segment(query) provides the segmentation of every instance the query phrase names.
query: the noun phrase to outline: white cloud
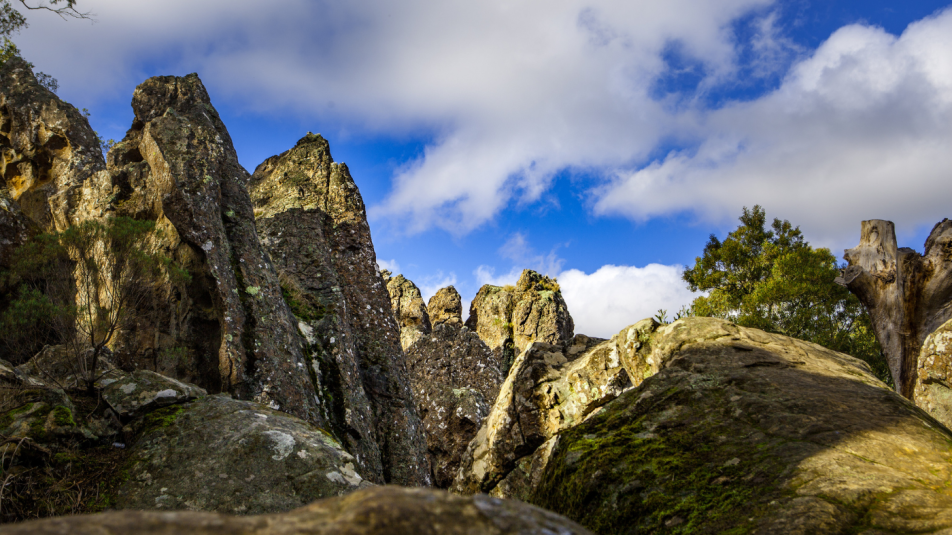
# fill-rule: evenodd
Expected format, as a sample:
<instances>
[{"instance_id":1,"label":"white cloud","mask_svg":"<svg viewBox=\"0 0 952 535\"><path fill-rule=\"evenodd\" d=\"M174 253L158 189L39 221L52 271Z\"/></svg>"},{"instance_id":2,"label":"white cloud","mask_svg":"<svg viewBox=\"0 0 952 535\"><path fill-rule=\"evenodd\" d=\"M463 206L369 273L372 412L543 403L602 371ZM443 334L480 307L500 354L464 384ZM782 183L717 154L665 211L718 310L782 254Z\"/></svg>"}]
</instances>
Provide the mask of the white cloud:
<instances>
[{"instance_id":1,"label":"white cloud","mask_svg":"<svg viewBox=\"0 0 952 535\"><path fill-rule=\"evenodd\" d=\"M695 150L671 153L661 161L632 173L624 173L598 193L597 214L621 214L640 220L686 210L713 221L736 217L742 206L764 205L769 215L788 219L801 226L814 244L852 246L858 238L860 220L876 218L893 220L901 230L933 223L949 215L948 197L952 196L952 58L952 9L912 25L897 39L880 29L856 25L841 28L814 53L793 67L778 90L752 102L737 104L709 113L699 131L700 144Z\"/></svg>"},{"instance_id":2,"label":"white cloud","mask_svg":"<svg viewBox=\"0 0 952 535\"><path fill-rule=\"evenodd\" d=\"M605 265L590 275L575 269L560 273L558 279L562 294L575 323L575 332L592 336L611 337L625 327L645 318L652 317L661 309L666 310L668 317L672 318L682 306L689 305L697 295L689 291L681 277L683 266L650 264L644 267Z\"/></svg>"},{"instance_id":3,"label":"white cloud","mask_svg":"<svg viewBox=\"0 0 952 535\"><path fill-rule=\"evenodd\" d=\"M773 0L549 0L453 2L367 0L358 2L288 0L279 5L259 2L162 0L83 0L83 7L98 14L96 26L36 14L18 42L43 71L52 73L81 100L92 99L142 81L141 65L162 65L180 75L197 69L214 96L239 103L249 112L294 111L305 117L340 118L350 130L368 129L393 134L433 134L423 156L397 173L392 194L380 205L371 207L371 216L400 223L398 228L412 231L437 226L462 234L484 223L511 201L531 202L547 189L554 173L565 168L608 170L645 158L662 137L683 134L696 120L693 113L673 114L650 96L654 82L667 68L661 54L672 43L703 66L710 79L723 80L736 68L731 21L772 4Z\"/></svg>"},{"instance_id":4,"label":"white cloud","mask_svg":"<svg viewBox=\"0 0 952 535\"><path fill-rule=\"evenodd\" d=\"M487 265L480 265L473 273L479 287L488 284L496 286L515 285L519 278L523 269L519 266L515 266L507 273L497 276L495 273L495 268Z\"/></svg>"},{"instance_id":5,"label":"white cloud","mask_svg":"<svg viewBox=\"0 0 952 535\"><path fill-rule=\"evenodd\" d=\"M394 274L401 274L401 269L399 263L395 259L387 260L377 258L377 263L380 269L389 271Z\"/></svg>"},{"instance_id":6,"label":"white cloud","mask_svg":"<svg viewBox=\"0 0 952 535\"><path fill-rule=\"evenodd\" d=\"M420 291L424 301L428 301L437 291L443 288L457 283L457 278L455 273L450 273L446 276L441 270L436 273L425 277L420 281L416 283Z\"/></svg>"},{"instance_id":7,"label":"white cloud","mask_svg":"<svg viewBox=\"0 0 952 535\"><path fill-rule=\"evenodd\" d=\"M554 247L549 253L543 255L536 252L531 246L523 233L518 232L513 234L499 250L500 254L514 263L521 273L521 269L531 269L545 275L553 276L560 271L565 261L556 254L559 246Z\"/></svg>"}]
</instances>

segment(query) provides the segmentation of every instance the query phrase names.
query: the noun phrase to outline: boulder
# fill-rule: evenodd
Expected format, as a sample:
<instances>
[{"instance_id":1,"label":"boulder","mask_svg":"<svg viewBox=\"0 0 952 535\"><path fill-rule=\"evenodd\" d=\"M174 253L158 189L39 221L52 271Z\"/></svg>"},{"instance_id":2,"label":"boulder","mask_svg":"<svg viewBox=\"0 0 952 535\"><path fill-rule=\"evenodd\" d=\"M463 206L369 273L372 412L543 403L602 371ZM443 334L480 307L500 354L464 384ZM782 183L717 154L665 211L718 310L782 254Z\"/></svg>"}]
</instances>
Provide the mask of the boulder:
<instances>
[{"instance_id":1,"label":"boulder","mask_svg":"<svg viewBox=\"0 0 952 535\"><path fill-rule=\"evenodd\" d=\"M929 335L925 340L918 358L916 380L913 399L917 406L923 409L948 428L952 428L952 320L945 323Z\"/></svg>"},{"instance_id":2,"label":"boulder","mask_svg":"<svg viewBox=\"0 0 952 535\"><path fill-rule=\"evenodd\" d=\"M389 271L381 271L390 297L392 311L400 327L401 346L407 351L418 340L430 332L431 326L429 315L426 305L417 286L402 275L392 276Z\"/></svg>"},{"instance_id":3,"label":"boulder","mask_svg":"<svg viewBox=\"0 0 952 535\"><path fill-rule=\"evenodd\" d=\"M632 385L616 348L609 340L590 345L588 339L569 346L586 345L590 348L580 354L576 352L572 361L562 352L562 347L539 342L532 343L515 361L490 413L475 437L468 446L453 485L454 491L462 493L490 492L526 457L531 455L544 443L562 431L579 423L594 410L615 398Z\"/></svg>"},{"instance_id":4,"label":"boulder","mask_svg":"<svg viewBox=\"0 0 952 535\"><path fill-rule=\"evenodd\" d=\"M450 487L456 475L463 454L491 408L504 378L491 351L475 333L458 323L445 322L435 326L430 333L423 336L408 349L408 368L412 387L425 432L435 486L442 488Z\"/></svg>"},{"instance_id":5,"label":"boulder","mask_svg":"<svg viewBox=\"0 0 952 535\"><path fill-rule=\"evenodd\" d=\"M365 474L374 481L414 485L431 485L425 440L409 385L399 327L392 312L390 296L379 273L363 200L345 164L333 162L327 140L309 132L291 149L259 164L247 185L254 204L257 229L281 279L282 290L296 316L296 324L306 338L305 355L311 362L310 372L321 381L321 395L326 401L328 427L359 458Z\"/></svg>"},{"instance_id":6,"label":"boulder","mask_svg":"<svg viewBox=\"0 0 952 535\"><path fill-rule=\"evenodd\" d=\"M604 406L580 425L561 431L537 486L529 493L531 502L568 516L599 533L891 533L932 532L952 528L952 497L947 484L952 476L951 432L875 378L865 362L814 344L746 328L712 318L687 318L659 328L643 337L640 352L658 360L659 372Z\"/></svg>"},{"instance_id":7,"label":"boulder","mask_svg":"<svg viewBox=\"0 0 952 535\"><path fill-rule=\"evenodd\" d=\"M441 491L388 486L363 489L343 497L325 499L287 513L245 517L189 511L164 512L146 511L121 511L89 515L64 517L0 526L0 534L61 535L115 535L133 533L148 535L187 533L198 535L338 535L550 535L592 535L588 530L567 519L527 504L483 496L461 497Z\"/></svg>"},{"instance_id":8,"label":"boulder","mask_svg":"<svg viewBox=\"0 0 952 535\"><path fill-rule=\"evenodd\" d=\"M573 339L574 324L556 281L530 270L524 270L516 286L504 286L484 285L472 301L466 325L480 336L493 351L504 372L509 370L515 357L527 348L530 343L538 341L563 347Z\"/></svg>"},{"instance_id":9,"label":"boulder","mask_svg":"<svg viewBox=\"0 0 952 535\"><path fill-rule=\"evenodd\" d=\"M288 511L320 498L345 494L370 485L358 471L355 458L344 450L341 444L324 431L302 420L253 402L233 399L224 395L206 396L187 405L175 405L152 411L134 425L137 438L123 471L127 479L118 487L113 500L115 507L133 509L187 509L234 513L256 514Z\"/></svg>"},{"instance_id":10,"label":"boulder","mask_svg":"<svg viewBox=\"0 0 952 535\"><path fill-rule=\"evenodd\" d=\"M103 399L119 417L128 418L146 413L165 406L187 402L206 395L206 391L193 385L172 379L148 370L137 370L130 374L110 382L102 391Z\"/></svg>"},{"instance_id":11,"label":"boulder","mask_svg":"<svg viewBox=\"0 0 952 535\"><path fill-rule=\"evenodd\" d=\"M447 324L460 326L463 325L461 296L453 286L448 286L437 291L430 299L426 307L432 326L436 326L442 324Z\"/></svg>"}]
</instances>

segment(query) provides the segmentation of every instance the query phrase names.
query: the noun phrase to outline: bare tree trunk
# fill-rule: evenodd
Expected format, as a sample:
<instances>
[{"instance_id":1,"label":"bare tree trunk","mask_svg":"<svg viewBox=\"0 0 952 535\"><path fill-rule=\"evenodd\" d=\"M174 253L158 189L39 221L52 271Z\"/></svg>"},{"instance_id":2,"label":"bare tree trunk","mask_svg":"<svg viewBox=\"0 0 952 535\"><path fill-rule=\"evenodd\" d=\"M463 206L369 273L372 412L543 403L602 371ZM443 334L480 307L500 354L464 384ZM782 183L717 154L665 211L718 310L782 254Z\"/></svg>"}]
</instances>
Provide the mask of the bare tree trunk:
<instances>
[{"instance_id":1,"label":"bare tree trunk","mask_svg":"<svg viewBox=\"0 0 952 535\"><path fill-rule=\"evenodd\" d=\"M844 258L850 263L836 282L845 286L859 298L869 312L875 333L886 356L897 391L912 400L916 377L918 356L925 338L952 316L952 222L945 219L934 227L926 242L923 256L909 248L898 248L893 222L881 220L862 221L860 242L857 247L845 251Z\"/></svg>"}]
</instances>

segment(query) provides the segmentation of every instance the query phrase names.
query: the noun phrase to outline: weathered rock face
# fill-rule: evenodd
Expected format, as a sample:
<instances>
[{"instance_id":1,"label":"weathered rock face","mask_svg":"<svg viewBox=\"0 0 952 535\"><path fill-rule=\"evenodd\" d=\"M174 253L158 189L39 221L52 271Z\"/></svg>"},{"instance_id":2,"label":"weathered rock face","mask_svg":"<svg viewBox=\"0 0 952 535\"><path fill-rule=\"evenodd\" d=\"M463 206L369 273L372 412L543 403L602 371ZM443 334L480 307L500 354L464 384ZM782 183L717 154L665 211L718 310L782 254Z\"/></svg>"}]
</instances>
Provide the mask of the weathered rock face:
<instances>
[{"instance_id":1,"label":"weathered rock face","mask_svg":"<svg viewBox=\"0 0 952 535\"><path fill-rule=\"evenodd\" d=\"M186 405L176 405L151 412L141 424L143 428L127 462L128 479L118 489L115 496L115 507L135 509L183 509L252 514L292 510L319 498L341 495L368 485L357 471L354 457L347 453L340 444L326 433L301 420L258 404L218 395L207 397Z\"/></svg>"},{"instance_id":2,"label":"weathered rock face","mask_svg":"<svg viewBox=\"0 0 952 535\"><path fill-rule=\"evenodd\" d=\"M460 326L463 324L462 315L462 307L461 296L453 286L448 286L437 291L429 301L426 308L431 323L433 327L443 324Z\"/></svg>"},{"instance_id":3,"label":"weathered rock face","mask_svg":"<svg viewBox=\"0 0 952 535\"><path fill-rule=\"evenodd\" d=\"M400 331L391 311L391 300L376 266L376 259L361 196L345 164L334 163L326 139L309 133L293 149L259 164L248 185L257 219L257 230L274 261L288 299L307 340L306 354L312 359L315 376L319 367L324 396L328 399L331 428L352 451L374 481L414 485L431 484L424 437L411 392L406 367L406 357L400 343Z\"/></svg>"},{"instance_id":4,"label":"weathered rock face","mask_svg":"<svg viewBox=\"0 0 952 535\"><path fill-rule=\"evenodd\" d=\"M294 320L282 298L276 275L255 234L251 204L245 189L249 174L240 166L228 134L197 75L151 78L137 88L132 103L136 118L126 137L111 150L105 170L98 141L83 115L38 84L25 63L14 59L4 65L0 83L0 116L4 178L22 212L43 229L63 229L71 223L120 215L156 221L156 247L191 272L191 282L159 281L152 297L135 314L139 322L114 340L117 360L129 368L145 368L193 382L213 392L226 391L284 409L318 424L323 422L319 399L314 395L321 379L307 370Z\"/></svg>"},{"instance_id":5,"label":"weathered rock face","mask_svg":"<svg viewBox=\"0 0 952 535\"><path fill-rule=\"evenodd\" d=\"M952 496L946 484L952 474L951 433L875 378L864 362L810 343L744 328L713 318L688 318L657 329L639 351L659 358L660 371L559 436L531 502L567 515L599 533L884 533L931 532L952 527Z\"/></svg>"},{"instance_id":6,"label":"weathered rock face","mask_svg":"<svg viewBox=\"0 0 952 535\"><path fill-rule=\"evenodd\" d=\"M435 326L431 332L420 339L408 350L408 364L412 388L423 423L436 487L446 488L451 485L459 468L460 459L488 413L497 395L504 378L492 353L476 334L460 324L445 322Z\"/></svg>"},{"instance_id":7,"label":"weathered rock face","mask_svg":"<svg viewBox=\"0 0 952 535\"><path fill-rule=\"evenodd\" d=\"M381 274L386 285L390 298L392 311L400 327L400 336L402 348L406 351L419 339L430 332L431 324L426 305L422 298L420 291L413 282L407 279L401 274L392 277L390 271L382 271Z\"/></svg>"},{"instance_id":8,"label":"weathered rock face","mask_svg":"<svg viewBox=\"0 0 952 535\"><path fill-rule=\"evenodd\" d=\"M926 241L923 255L909 248L898 248L894 225L891 221L871 220L862 222L860 244L846 251L843 257L850 263L836 282L845 286L858 297L870 314L874 331L888 362L893 381L898 392L911 399L916 388L919 355L926 337L952 317L952 258L948 255L952 245L952 221L945 219L935 225Z\"/></svg>"},{"instance_id":9,"label":"weathered rock face","mask_svg":"<svg viewBox=\"0 0 952 535\"><path fill-rule=\"evenodd\" d=\"M914 398L916 405L923 409L947 427L952 429L952 319L934 331L925 339L918 359L916 381L914 391Z\"/></svg>"},{"instance_id":10,"label":"weathered rock face","mask_svg":"<svg viewBox=\"0 0 952 535\"><path fill-rule=\"evenodd\" d=\"M496 355L502 369L507 372L515 357L536 341L552 344L564 348L573 338L574 323L556 282L531 270L524 270L515 288L483 285L472 302L466 325L478 334Z\"/></svg>"},{"instance_id":11,"label":"weathered rock face","mask_svg":"<svg viewBox=\"0 0 952 535\"><path fill-rule=\"evenodd\" d=\"M28 64L20 58L12 58L0 68L0 173L11 198L26 217L43 230L65 229L81 200L80 188L95 174L104 172L105 164L96 137L87 120L75 107L62 101L51 92L38 84Z\"/></svg>"},{"instance_id":12,"label":"weathered rock face","mask_svg":"<svg viewBox=\"0 0 952 535\"><path fill-rule=\"evenodd\" d=\"M513 326L513 337L516 353L523 352L532 342L541 342L564 347L573 337L574 323L563 299L558 285L553 279L541 275L531 270L524 270L516 286L516 296L511 322Z\"/></svg>"},{"instance_id":13,"label":"weathered rock face","mask_svg":"<svg viewBox=\"0 0 952 535\"><path fill-rule=\"evenodd\" d=\"M0 534L62 535L66 533L78 535L115 535L133 533L148 535L187 533L198 535L361 535L504 535L592 535L588 530L569 520L541 509L523 503L480 496L460 497L441 491L387 486L364 489L343 497L326 499L284 514L241 517L188 511L168 512L124 511L81 516L73 516L0 526Z\"/></svg>"},{"instance_id":14,"label":"weathered rock face","mask_svg":"<svg viewBox=\"0 0 952 535\"><path fill-rule=\"evenodd\" d=\"M455 491L463 493L490 492L519 465L532 464L528 459L541 445L564 430L581 422L588 414L616 397L631 384L616 347L611 341L592 342L586 337L569 346L589 348L580 354L577 350L570 361L558 346L535 342L517 358L502 387L491 412L466 450L453 486ZM522 466L519 470L529 478L529 468ZM510 480L505 487L521 485ZM496 494L506 496L504 488Z\"/></svg>"},{"instance_id":15,"label":"weathered rock face","mask_svg":"<svg viewBox=\"0 0 952 535\"><path fill-rule=\"evenodd\" d=\"M17 203L10 199L6 190L0 190L0 269L9 268L12 255L14 250L28 240L31 223L21 211Z\"/></svg>"},{"instance_id":16,"label":"weathered rock face","mask_svg":"<svg viewBox=\"0 0 952 535\"><path fill-rule=\"evenodd\" d=\"M471 330L477 333L487 346L492 350L501 370L506 373L515 358L515 351L512 336L512 328L511 319L514 302L514 287L500 287L487 284L481 287L471 303L469 315L465 325Z\"/></svg>"}]
</instances>

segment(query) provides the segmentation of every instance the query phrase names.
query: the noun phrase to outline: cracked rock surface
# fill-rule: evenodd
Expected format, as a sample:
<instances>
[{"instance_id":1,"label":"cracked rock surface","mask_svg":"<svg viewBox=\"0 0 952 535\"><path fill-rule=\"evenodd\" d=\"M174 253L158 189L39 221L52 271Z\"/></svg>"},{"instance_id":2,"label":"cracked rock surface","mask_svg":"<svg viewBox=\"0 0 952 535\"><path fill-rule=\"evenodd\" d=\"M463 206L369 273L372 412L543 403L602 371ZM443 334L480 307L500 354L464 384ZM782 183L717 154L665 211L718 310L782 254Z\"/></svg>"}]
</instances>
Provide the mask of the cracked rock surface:
<instances>
[{"instance_id":1,"label":"cracked rock surface","mask_svg":"<svg viewBox=\"0 0 952 535\"><path fill-rule=\"evenodd\" d=\"M141 422L140 438L135 443L126 462L128 478L115 493L115 507L123 509L186 509L247 514L286 511L302 506L320 498L342 495L370 485L358 472L355 458L327 433L297 418L253 402L236 400L223 395L205 397L191 403L167 407L148 414Z\"/></svg>"}]
</instances>

